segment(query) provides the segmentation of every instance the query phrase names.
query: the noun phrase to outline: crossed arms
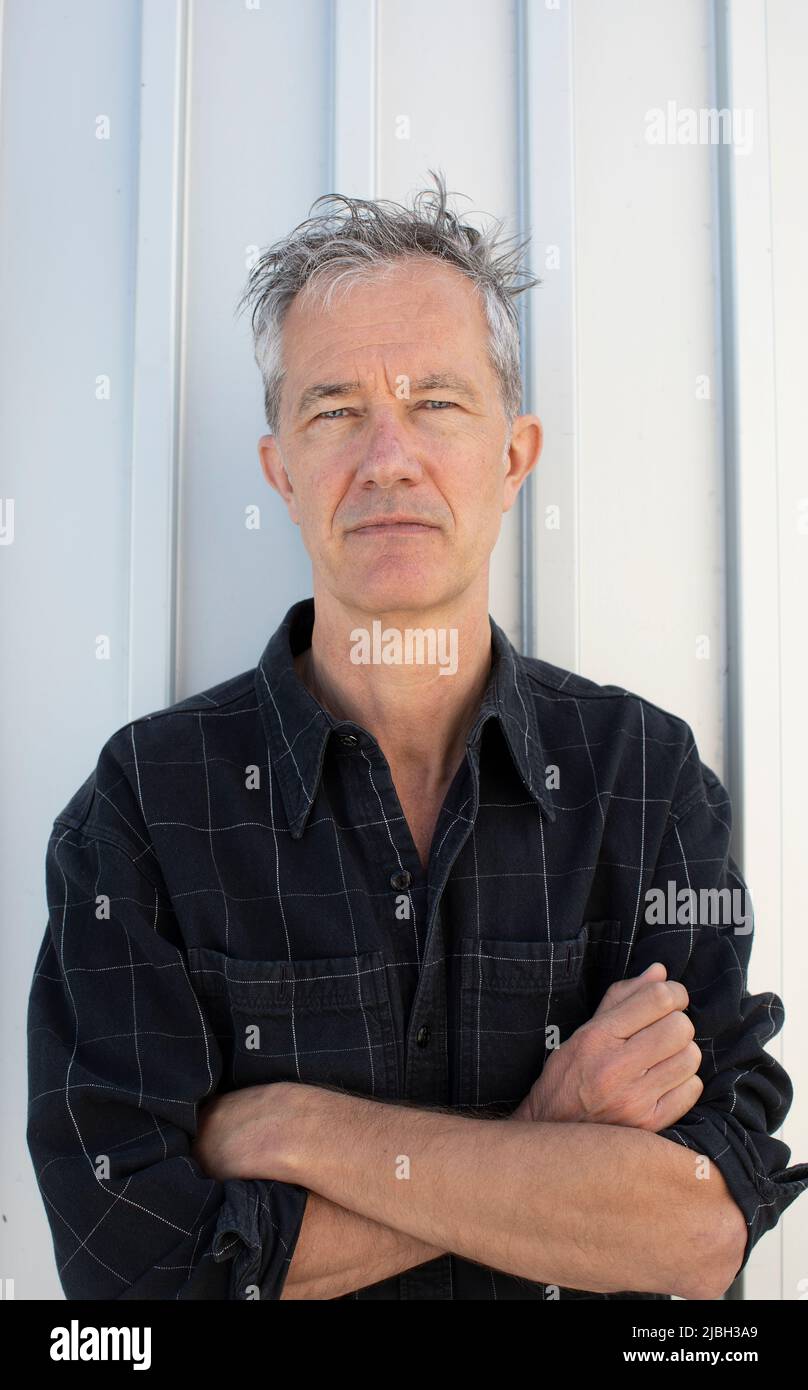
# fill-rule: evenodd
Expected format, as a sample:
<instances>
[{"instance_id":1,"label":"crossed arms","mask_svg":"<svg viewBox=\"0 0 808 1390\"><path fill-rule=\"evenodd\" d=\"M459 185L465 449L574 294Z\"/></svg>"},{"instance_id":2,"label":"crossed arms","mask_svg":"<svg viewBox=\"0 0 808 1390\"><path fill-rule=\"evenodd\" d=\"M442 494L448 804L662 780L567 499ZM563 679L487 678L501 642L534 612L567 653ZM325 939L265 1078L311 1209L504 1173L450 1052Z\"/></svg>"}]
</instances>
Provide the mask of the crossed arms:
<instances>
[{"instance_id":1,"label":"crossed arms","mask_svg":"<svg viewBox=\"0 0 808 1390\"><path fill-rule=\"evenodd\" d=\"M36 963L29 1002L29 1148L52 1233L59 1276L67 1298L219 1299L241 1297L258 1282L264 1297L336 1298L449 1252L539 1282L607 1292L631 1290L715 1297L728 1286L757 1240L808 1185L808 1163L788 1168L789 1149L775 1134L789 1109L792 1083L763 1045L782 1027L783 1003L773 994L748 995L746 979L752 936L729 927L657 927L637 944L640 960L658 948L677 983L665 982L663 966L611 984L594 1016L547 1056L538 1079L512 1118L491 1121L281 1082L220 1095L225 1060L188 970L182 927L160 874L146 859L147 830L129 847L101 819L112 803L98 797L92 823L79 825L88 793L84 788L67 819L56 818L46 857L49 921ZM723 787L704 782L704 798L679 814L660 850L656 882L685 865L688 885L742 880L727 853ZM127 822L141 824L118 759L104 754L101 780L124 795ZM410 1178L398 1177L398 1154L409 1157ZM216 1174L248 1173L223 1184Z\"/></svg>"},{"instance_id":2,"label":"crossed arms","mask_svg":"<svg viewBox=\"0 0 808 1390\"><path fill-rule=\"evenodd\" d=\"M550 1056L537 1083L514 1114L498 1121L374 1100L324 1088L285 1082L252 1087L215 1098L204 1107L192 1153L210 1176L263 1178L299 1184L310 1191L282 1298L331 1299L402 1272L446 1252L531 1280L601 1292L662 1292L690 1299L717 1298L729 1287L743 1259L747 1235L746 1222L716 1165L654 1132L672 1124L694 1104L703 1087L695 1073L701 1056L685 1013L688 993L680 983L666 981L660 964L642 976L612 984L594 1017Z\"/></svg>"}]
</instances>

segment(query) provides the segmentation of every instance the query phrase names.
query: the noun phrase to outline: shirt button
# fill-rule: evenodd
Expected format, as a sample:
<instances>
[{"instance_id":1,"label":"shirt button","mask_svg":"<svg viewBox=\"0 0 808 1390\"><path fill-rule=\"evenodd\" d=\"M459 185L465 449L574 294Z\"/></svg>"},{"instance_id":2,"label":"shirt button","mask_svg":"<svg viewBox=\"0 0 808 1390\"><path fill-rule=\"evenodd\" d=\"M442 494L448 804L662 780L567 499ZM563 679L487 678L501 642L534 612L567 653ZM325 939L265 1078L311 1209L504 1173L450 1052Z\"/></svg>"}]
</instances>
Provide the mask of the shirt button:
<instances>
[{"instance_id":1,"label":"shirt button","mask_svg":"<svg viewBox=\"0 0 808 1390\"><path fill-rule=\"evenodd\" d=\"M424 1047L428 1045L431 1035L430 1030L428 1025L422 1025L419 1029L416 1035L416 1042L419 1047Z\"/></svg>"},{"instance_id":2,"label":"shirt button","mask_svg":"<svg viewBox=\"0 0 808 1390\"><path fill-rule=\"evenodd\" d=\"M406 870L395 871L391 876L390 881L391 886L397 890L403 890L410 886L411 880L411 874Z\"/></svg>"},{"instance_id":3,"label":"shirt button","mask_svg":"<svg viewBox=\"0 0 808 1390\"><path fill-rule=\"evenodd\" d=\"M354 734L344 734L339 736L341 744L347 747L353 747L357 746L359 741L357 736Z\"/></svg>"}]
</instances>

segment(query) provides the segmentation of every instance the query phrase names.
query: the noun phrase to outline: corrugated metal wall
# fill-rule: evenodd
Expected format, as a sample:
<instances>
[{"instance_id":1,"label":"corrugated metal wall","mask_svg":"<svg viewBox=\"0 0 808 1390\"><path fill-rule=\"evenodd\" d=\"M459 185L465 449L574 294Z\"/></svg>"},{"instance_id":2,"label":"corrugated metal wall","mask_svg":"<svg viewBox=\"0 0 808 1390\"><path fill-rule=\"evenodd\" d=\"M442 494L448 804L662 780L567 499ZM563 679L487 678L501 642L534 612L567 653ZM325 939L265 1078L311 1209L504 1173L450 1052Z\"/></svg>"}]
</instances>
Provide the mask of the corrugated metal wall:
<instances>
[{"instance_id":1,"label":"corrugated metal wall","mask_svg":"<svg viewBox=\"0 0 808 1390\"><path fill-rule=\"evenodd\" d=\"M519 507L506 514L492 566L491 612L524 650L639 692L691 722L705 760L729 781L758 924L751 988L776 988L787 1004L786 1033L772 1047L790 1070L798 1097L783 1133L800 1159L808 1154L808 1028L805 1021L804 881L806 752L801 734L808 523L805 367L806 114L798 82L808 56L808 17L798 0L557 0L78 0L5 0L2 15L0 233L1 498L14 498L14 533L0 548L4 659L2 758L3 1041L6 1210L1 1276L14 1278L18 1298L60 1297L46 1224L25 1148L25 994L45 918L43 853L52 818L93 766L102 741L127 720L253 665L286 607L311 589L308 555L257 465L256 440L266 427L247 324L232 313L255 251L299 222L323 191L405 199L439 165L463 210L492 212L534 239L531 266L545 281L524 306L526 403L545 423L545 451ZM646 141L646 112L672 102L696 110L725 102L754 110L755 142L749 153ZM752 1255L746 1296L796 1299L808 1235L808 1208L798 1202ZM261 529L246 529L245 508L260 506Z\"/></svg>"}]
</instances>

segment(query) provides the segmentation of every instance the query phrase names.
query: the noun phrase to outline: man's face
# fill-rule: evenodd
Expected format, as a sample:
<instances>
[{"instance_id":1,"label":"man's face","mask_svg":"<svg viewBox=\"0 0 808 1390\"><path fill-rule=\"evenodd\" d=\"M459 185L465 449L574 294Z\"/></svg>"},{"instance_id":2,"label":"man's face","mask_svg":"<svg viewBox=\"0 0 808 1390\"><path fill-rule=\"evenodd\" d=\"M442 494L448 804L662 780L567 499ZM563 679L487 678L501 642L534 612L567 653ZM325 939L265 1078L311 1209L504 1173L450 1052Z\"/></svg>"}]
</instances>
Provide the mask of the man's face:
<instances>
[{"instance_id":1,"label":"man's face","mask_svg":"<svg viewBox=\"0 0 808 1390\"><path fill-rule=\"evenodd\" d=\"M265 477L282 494L312 560L315 588L323 586L348 607L374 613L446 605L478 579L487 584L489 558L506 512L541 450L541 426L536 416L518 417L507 453L507 426L496 376L487 356L488 325L469 279L448 265L406 262L366 283L338 287L330 309L296 298L283 327L284 380L279 434L258 441ZM369 530L362 524L393 516L418 517L423 524L416 530L392 524Z\"/></svg>"}]
</instances>

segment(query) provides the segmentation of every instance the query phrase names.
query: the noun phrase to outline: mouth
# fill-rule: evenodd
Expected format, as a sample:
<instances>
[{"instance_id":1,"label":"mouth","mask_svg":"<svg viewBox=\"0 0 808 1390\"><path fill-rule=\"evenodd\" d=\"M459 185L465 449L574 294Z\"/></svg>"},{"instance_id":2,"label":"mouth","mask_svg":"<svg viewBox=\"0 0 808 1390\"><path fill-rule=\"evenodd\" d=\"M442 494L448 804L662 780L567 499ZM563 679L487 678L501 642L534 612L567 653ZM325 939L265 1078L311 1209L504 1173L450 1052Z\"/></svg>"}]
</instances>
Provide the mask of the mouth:
<instances>
[{"instance_id":1,"label":"mouth","mask_svg":"<svg viewBox=\"0 0 808 1390\"><path fill-rule=\"evenodd\" d=\"M362 536L375 535L419 535L438 530L433 525L411 522L386 522L357 527L350 533Z\"/></svg>"}]
</instances>

